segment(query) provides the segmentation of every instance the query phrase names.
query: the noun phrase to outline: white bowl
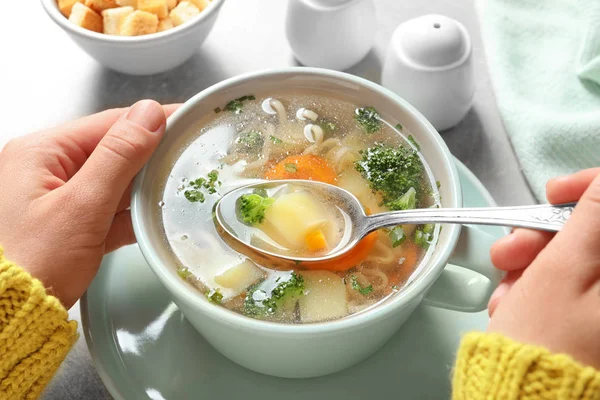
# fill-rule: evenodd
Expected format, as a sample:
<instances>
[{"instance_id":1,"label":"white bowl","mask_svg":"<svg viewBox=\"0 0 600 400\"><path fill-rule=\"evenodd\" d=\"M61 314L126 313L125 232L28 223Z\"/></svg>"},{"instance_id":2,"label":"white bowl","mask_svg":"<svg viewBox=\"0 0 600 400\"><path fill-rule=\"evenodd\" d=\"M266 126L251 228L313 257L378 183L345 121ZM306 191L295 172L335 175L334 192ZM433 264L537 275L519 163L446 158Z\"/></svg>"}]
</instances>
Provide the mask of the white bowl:
<instances>
[{"instance_id":1,"label":"white bowl","mask_svg":"<svg viewBox=\"0 0 600 400\"><path fill-rule=\"evenodd\" d=\"M52 20L67 33L76 44L92 57L105 66L119 72L135 75L149 75L163 72L178 66L190 58L199 48L210 32L217 18L220 8L225 0L212 0L211 4L198 16L191 21L169 30L154 34L131 37L107 35L91 31L80 27L70 22L60 11L55 0L41 0L43 7Z\"/></svg>"},{"instance_id":2,"label":"white bowl","mask_svg":"<svg viewBox=\"0 0 600 400\"><path fill-rule=\"evenodd\" d=\"M489 259L489 249L495 237L467 226L451 225L444 226L432 257L415 272L415 279L398 293L371 310L334 321L306 324L283 324L252 319L210 303L202 293L185 282L176 273L169 250L163 245L164 239L158 213L153 211L159 186L155 179L170 161L171 153L180 148L187 132L200 119L231 99L250 93L268 93L275 90L317 90L325 94L374 106L386 120L399 122L414 135L437 180L441 182L440 192L444 208L462 206L461 188L457 172L448 149L436 130L417 110L388 90L369 81L351 75L329 70L309 68L287 68L253 73L229 79L206 89L186 102L168 120L166 133L157 150L136 179L133 187L131 208L134 231L141 250L152 269L190 323L221 353L238 364L258 372L281 377L300 378L319 376L342 370L368 357L387 342L406 320L438 277L443 276L436 284L434 298L427 297L428 303L439 307L475 311L484 309L492 287L485 278L451 271L450 276L443 273L452 253L453 262L481 273L497 281ZM459 307L458 303L469 303L472 307ZM462 281L459 291L452 283Z\"/></svg>"}]
</instances>

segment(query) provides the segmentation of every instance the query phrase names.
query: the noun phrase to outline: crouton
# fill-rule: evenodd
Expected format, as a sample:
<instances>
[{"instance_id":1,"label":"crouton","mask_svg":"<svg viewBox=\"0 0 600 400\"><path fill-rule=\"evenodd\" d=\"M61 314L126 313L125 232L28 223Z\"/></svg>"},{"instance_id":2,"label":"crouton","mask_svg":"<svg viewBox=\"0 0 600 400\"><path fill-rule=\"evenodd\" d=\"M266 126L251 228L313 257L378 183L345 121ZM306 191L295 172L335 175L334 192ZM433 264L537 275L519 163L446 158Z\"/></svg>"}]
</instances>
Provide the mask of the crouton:
<instances>
[{"instance_id":1,"label":"crouton","mask_svg":"<svg viewBox=\"0 0 600 400\"><path fill-rule=\"evenodd\" d=\"M137 10L149 12L155 14L159 19L163 19L168 17L169 12L166 0L137 0Z\"/></svg>"},{"instance_id":2,"label":"crouton","mask_svg":"<svg viewBox=\"0 0 600 400\"><path fill-rule=\"evenodd\" d=\"M113 35L120 35L121 27L123 25L125 18L129 15L134 12L134 8L129 6L121 7L109 9L102 11L103 21L103 30L104 34Z\"/></svg>"},{"instance_id":3,"label":"crouton","mask_svg":"<svg viewBox=\"0 0 600 400\"><path fill-rule=\"evenodd\" d=\"M118 6L115 1L116 0L85 0L85 5L100 14L103 10L111 8L115 8Z\"/></svg>"},{"instance_id":4,"label":"crouton","mask_svg":"<svg viewBox=\"0 0 600 400\"><path fill-rule=\"evenodd\" d=\"M115 0L118 6L122 7L129 6L135 8L133 9L137 8L137 0Z\"/></svg>"},{"instance_id":5,"label":"crouton","mask_svg":"<svg viewBox=\"0 0 600 400\"><path fill-rule=\"evenodd\" d=\"M157 32L158 24L158 17L154 14L143 11L137 10L127 16L124 21L120 31L121 35L128 36L133 36L149 34Z\"/></svg>"},{"instance_id":6,"label":"crouton","mask_svg":"<svg viewBox=\"0 0 600 400\"><path fill-rule=\"evenodd\" d=\"M202 11L210 4L210 0L188 0L192 3L201 11Z\"/></svg>"},{"instance_id":7,"label":"crouton","mask_svg":"<svg viewBox=\"0 0 600 400\"><path fill-rule=\"evenodd\" d=\"M177 3L177 0L167 0L167 4L169 11L176 7Z\"/></svg>"},{"instance_id":8,"label":"crouton","mask_svg":"<svg viewBox=\"0 0 600 400\"><path fill-rule=\"evenodd\" d=\"M83 28L100 33L102 33L103 29L103 22L102 17L90 8L79 2L73 5L70 16L69 17L69 21Z\"/></svg>"},{"instance_id":9,"label":"crouton","mask_svg":"<svg viewBox=\"0 0 600 400\"><path fill-rule=\"evenodd\" d=\"M59 9L64 16L68 18L69 18L73 5L77 2L81 2L78 0L58 0L57 4L58 4Z\"/></svg>"},{"instance_id":10,"label":"crouton","mask_svg":"<svg viewBox=\"0 0 600 400\"><path fill-rule=\"evenodd\" d=\"M181 1L170 13L170 18L174 26L178 26L192 19L201 12L192 2L186 1Z\"/></svg>"},{"instance_id":11,"label":"crouton","mask_svg":"<svg viewBox=\"0 0 600 400\"><path fill-rule=\"evenodd\" d=\"M174 27L172 22L170 18L166 18L166 19L159 20L158 29L157 27L157 32L161 32L166 30L171 29Z\"/></svg>"}]
</instances>

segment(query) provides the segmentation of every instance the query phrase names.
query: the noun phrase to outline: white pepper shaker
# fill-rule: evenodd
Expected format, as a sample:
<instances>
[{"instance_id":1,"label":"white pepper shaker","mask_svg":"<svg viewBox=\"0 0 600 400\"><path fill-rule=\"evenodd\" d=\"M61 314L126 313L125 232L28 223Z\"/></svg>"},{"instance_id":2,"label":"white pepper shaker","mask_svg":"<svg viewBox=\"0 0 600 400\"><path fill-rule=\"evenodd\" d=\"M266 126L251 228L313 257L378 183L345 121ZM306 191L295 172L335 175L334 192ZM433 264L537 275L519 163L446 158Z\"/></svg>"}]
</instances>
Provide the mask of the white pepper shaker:
<instances>
[{"instance_id":1,"label":"white pepper shaker","mask_svg":"<svg viewBox=\"0 0 600 400\"><path fill-rule=\"evenodd\" d=\"M408 21L400 25L393 34L388 50L382 73L382 84L405 99L421 112L433 125L439 131L451 128L460 122L471 108L475 87L473 72L471 40L465 27L457 21L441 15L426 15Z\"/></svg>"},{"instance_id":2,"label":"white pepper shaker","mask_svg":"<svg viewBox=\"0 0 600 400\"><path fill-rule=\"evenodd\" d=\"M306 66L318 67L339 70L345 70L356 64L364 58L373 46L377 27L374 0L289 0L286 18L286 35L293 53L299 62Z\"/></svg>"}]
</instances>

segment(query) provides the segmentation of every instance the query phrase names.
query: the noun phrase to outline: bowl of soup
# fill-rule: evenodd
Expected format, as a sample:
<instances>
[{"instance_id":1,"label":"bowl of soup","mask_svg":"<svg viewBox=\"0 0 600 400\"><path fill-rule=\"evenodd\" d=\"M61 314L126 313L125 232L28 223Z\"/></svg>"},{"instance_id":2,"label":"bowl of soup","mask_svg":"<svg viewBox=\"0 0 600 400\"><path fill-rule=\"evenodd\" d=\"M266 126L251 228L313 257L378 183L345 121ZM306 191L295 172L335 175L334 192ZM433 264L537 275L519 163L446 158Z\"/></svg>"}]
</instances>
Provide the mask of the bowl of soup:
<instances>
[{"instance_id":1,"label":"bowl of soup","mask_svg":"<svg viewBox=\"0 0 600 400\"><path fill-rule=\"evenodd\" d=\"M450 154L441 137L420 113L393 93L369 81L340 72L307 68L290 68L242 75L217 84L191 98L169 119L165 136L154 155L135 181L131 206L135 233L145 258L190 323L221 353L238 364L257 372L283 377L312 377L333 373L360 362L386 343L422 300L427 291L442 272L458 240L461 227L457 225L407 225L381 229L364 237L349 253L319 262L306 261L306 257L332 252L343 234L343 221L332 206L289 180L312 180L336 185L355 195L368 214L424 207L459 207L462 203L459 181ZM253 192L239 199L235 217L254 245L296 253L301 260L285 260L254 252L231 238L215 221L215 204L225 193L253 182L285 180L288 184Z\"/></svg>"}]
</instances>

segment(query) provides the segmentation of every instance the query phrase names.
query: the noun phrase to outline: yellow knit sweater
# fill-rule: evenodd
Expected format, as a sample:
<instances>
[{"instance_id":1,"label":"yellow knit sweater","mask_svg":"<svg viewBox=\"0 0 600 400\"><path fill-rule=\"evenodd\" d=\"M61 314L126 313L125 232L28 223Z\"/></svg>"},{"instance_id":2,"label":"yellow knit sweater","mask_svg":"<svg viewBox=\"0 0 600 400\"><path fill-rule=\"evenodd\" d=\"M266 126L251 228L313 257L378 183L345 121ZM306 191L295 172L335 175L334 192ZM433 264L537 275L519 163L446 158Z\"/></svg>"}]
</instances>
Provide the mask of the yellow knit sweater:
<instances>
[{"instance_id":1,"label":"yellow knit sweater","mask_svg":"<svg viewBox=\"0 0 600 400\"><path fill-rule=\"evenodd\" d=\"M479 333L472 333L465 336L460 347L454 375L453 390L453 400L539 400L553 400L600 399L600 372L579 364L566 355L555 355L542 348L518 343L499 335ZM4 259L2 251L0 247L0 399L37 399L77 339L76 322L67 320L68 313L56 298L47 294L42 284L16 265Z\"/></svg>"},{"instance_id":2,"label":"yellow knit sweater","mask_svg":"<svg viewBox=\"0 0 600 400\"><path fill-rule=\"evenodd\" d=\"M56 298L47 294L42 284L16 265L4 259L3 252L0 247L0 399L37 399L77 339L77 324L73 321L67 321L68 315L66 310Z\"/></svg>"}]
</instances>

